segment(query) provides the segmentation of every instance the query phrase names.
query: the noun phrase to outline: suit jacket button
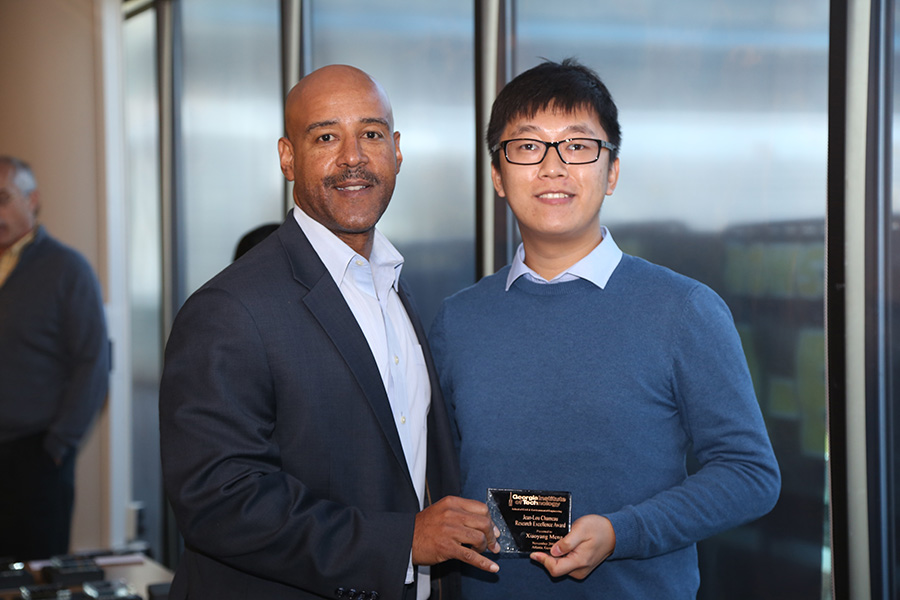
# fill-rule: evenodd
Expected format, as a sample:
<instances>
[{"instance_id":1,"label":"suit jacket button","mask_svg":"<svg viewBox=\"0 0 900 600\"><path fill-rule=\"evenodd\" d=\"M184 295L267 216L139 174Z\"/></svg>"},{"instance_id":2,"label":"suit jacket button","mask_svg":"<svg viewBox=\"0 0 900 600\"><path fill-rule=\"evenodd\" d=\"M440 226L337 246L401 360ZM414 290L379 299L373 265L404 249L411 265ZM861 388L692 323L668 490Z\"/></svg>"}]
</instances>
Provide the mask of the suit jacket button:
<instances>
[{"instance_id":1,"label":"suit jacket button","mask_svg":"<svg viewBox=\"0 0 900 600\"><path fill-rule=\"evenodd\" d=\"M369 600L378 600L379 596L379 595L377 592L373 591L369 593Z\"/></svg>"},{"instance_id":2,"label":"suit jacket button","mask_svg":"<svg viewBox=\"0 0 900 600\"><path fill-rule=\"evenodd\" d=\"M345 594L345 589L342 587L340 587L335 590L335 597L339 599L344 598Z\"/></svg>"},{"instance_id":3,"label":"suit jacket button","mask_svg":"<svg viewBox=\"0 0 900 600\"><path fill-rule=\"evenodd\" d=\"M357 590L353 588L351 588L347 593L347 597L351 600L358 600Z\"/></svg>"}]
</instances>

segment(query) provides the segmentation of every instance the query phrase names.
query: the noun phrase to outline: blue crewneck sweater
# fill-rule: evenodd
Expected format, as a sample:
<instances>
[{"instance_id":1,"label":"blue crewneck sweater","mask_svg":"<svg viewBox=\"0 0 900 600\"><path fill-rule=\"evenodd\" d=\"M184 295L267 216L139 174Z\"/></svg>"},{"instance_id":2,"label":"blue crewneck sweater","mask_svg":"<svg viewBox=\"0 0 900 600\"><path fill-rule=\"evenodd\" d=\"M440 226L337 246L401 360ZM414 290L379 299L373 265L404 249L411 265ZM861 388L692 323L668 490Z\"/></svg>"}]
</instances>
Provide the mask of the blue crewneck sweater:
<instances>
[{"instance_id":1,"label":"blue crewneck sweater","mask_svg":"<svg viewBox=\"0 0 900 600\"><path fill-rule=\"evenodd\" d=\"M780 478L732 318L724 302L707 286L635 257L624 255L604 289L583 280L541 285L521 276L504 292L508 267L445 300L431 330L431 344L460 447L463 496L484 501L488 486L572 491L573 521L587 513L609 517L616 533L615 553L584 580L551 579L542 567L526 559L500 559L501 571L496 575L466 570L463 591L468 600L507 598L527 599L570 598L695 598L699 585L695 542L764 514L774 506L780 487ZM685 462L691 447L702 467L688 478Z\"/></svg>"}]
</instances>

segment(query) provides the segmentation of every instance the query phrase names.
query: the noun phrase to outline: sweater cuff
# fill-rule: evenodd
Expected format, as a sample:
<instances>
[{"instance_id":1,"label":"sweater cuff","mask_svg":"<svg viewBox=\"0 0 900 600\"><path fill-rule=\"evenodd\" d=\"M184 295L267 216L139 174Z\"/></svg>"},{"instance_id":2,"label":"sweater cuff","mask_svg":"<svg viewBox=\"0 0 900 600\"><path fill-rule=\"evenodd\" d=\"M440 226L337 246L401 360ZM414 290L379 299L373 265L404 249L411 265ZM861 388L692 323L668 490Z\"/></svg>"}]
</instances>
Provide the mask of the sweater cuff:
<instances>
[{"instance_id":1,"label":"sweater cuff","mask_svg":"<svg viewBox=\"0 0 900 600\"><path fill-rule=\"evenodd\" d=\"M616 544L613 552L609 559L635 558L639 555L640 545L640 534L638 525L634 514L630 507L626 507L619 511L611 514L601 515L608 519L612 525L616 538Z\"/></svg>"},{"instance_id":2,"label":"sweater cuff","mask_svg":"<svg viewBox=\"0 0 900 600\"><path fill-rule=\"evenodd\" d=\"M73 448L61 439L49 432L44 438L43 445L44 449L51 458L59 465Z\"/></svg>"}]
</instances>

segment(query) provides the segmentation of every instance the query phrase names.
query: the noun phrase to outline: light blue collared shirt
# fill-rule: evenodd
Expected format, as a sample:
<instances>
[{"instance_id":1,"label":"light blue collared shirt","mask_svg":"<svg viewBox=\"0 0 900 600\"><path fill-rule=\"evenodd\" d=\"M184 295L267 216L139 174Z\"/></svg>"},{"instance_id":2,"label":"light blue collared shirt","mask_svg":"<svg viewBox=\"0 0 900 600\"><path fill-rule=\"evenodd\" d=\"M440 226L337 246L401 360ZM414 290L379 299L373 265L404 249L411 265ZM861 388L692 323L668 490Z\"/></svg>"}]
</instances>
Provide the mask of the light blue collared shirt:
<instances>
[{"instance_id":1,"label":"light blue collared shirt","mask_svg":"<svg viewBox=\"0 0 900 600\"><path fill-rule=\"evenodd\" d=\"M358 254L323 225L295 206L292 214L340 290L363 332L378 366L390 403L409 471L419 500L420 510L424 506L427 453L427 416L430 408L431 388L423 352L411 322L399 296L399 280L404 258L377 228L369 260ZM419 598L425 598L430 587L430 568L420 566L418 582ZM413 582L413 567L410 559L406 583Z\"/></svg>"},{"instance_id":2,"label":"light blue collared shirt","mask_svg":"<svg viewBox=\"0 0 900 600\"><path fill-rule=\"evenodd\" d=\"M525 255L524 246L520 244L512 261L508 274L506 288L507 292L515 280L524 275L532 282L547 284L559 283L579 279L585 279L603 289L623 256L623 252L618 247L608 229L601 226L602 240L590 253L549 281L538 274L525 264Z\"/></svg>"}]
</instances>

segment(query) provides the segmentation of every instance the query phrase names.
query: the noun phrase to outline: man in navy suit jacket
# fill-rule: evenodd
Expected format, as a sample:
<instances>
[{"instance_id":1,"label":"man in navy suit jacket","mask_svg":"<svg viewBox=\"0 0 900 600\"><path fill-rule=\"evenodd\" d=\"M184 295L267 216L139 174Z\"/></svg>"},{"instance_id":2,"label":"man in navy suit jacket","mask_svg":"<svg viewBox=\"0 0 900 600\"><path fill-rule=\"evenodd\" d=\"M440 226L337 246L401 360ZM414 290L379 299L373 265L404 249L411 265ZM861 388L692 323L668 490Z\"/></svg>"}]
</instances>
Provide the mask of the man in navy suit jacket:
<instances>
[{"instance_id":1,"label":"man in navy suit jacket","mask_svg":"<svg viewBox=\"0 0 900 600\"><path fill-rule=\"evenodd\" d=\"M389 102L381 86L357 68L334 64L314 72L297 84L286 99L285 137L278 141L282 172L294 185L295 208L280 228L197 291L178 313L168 344L160 396L161 444L165 487L186 545L173 585L170 598L300 599L311 598L405 599L446 598L454 596L453 578L441 575L452 558L495 572L496 564L479 553L496 548L495 530L483 503L459 498L458 466L445 409L422 327L398 272L403 259L374 227L388 204L402 160Z\"/></svg>"}]
</instances>

